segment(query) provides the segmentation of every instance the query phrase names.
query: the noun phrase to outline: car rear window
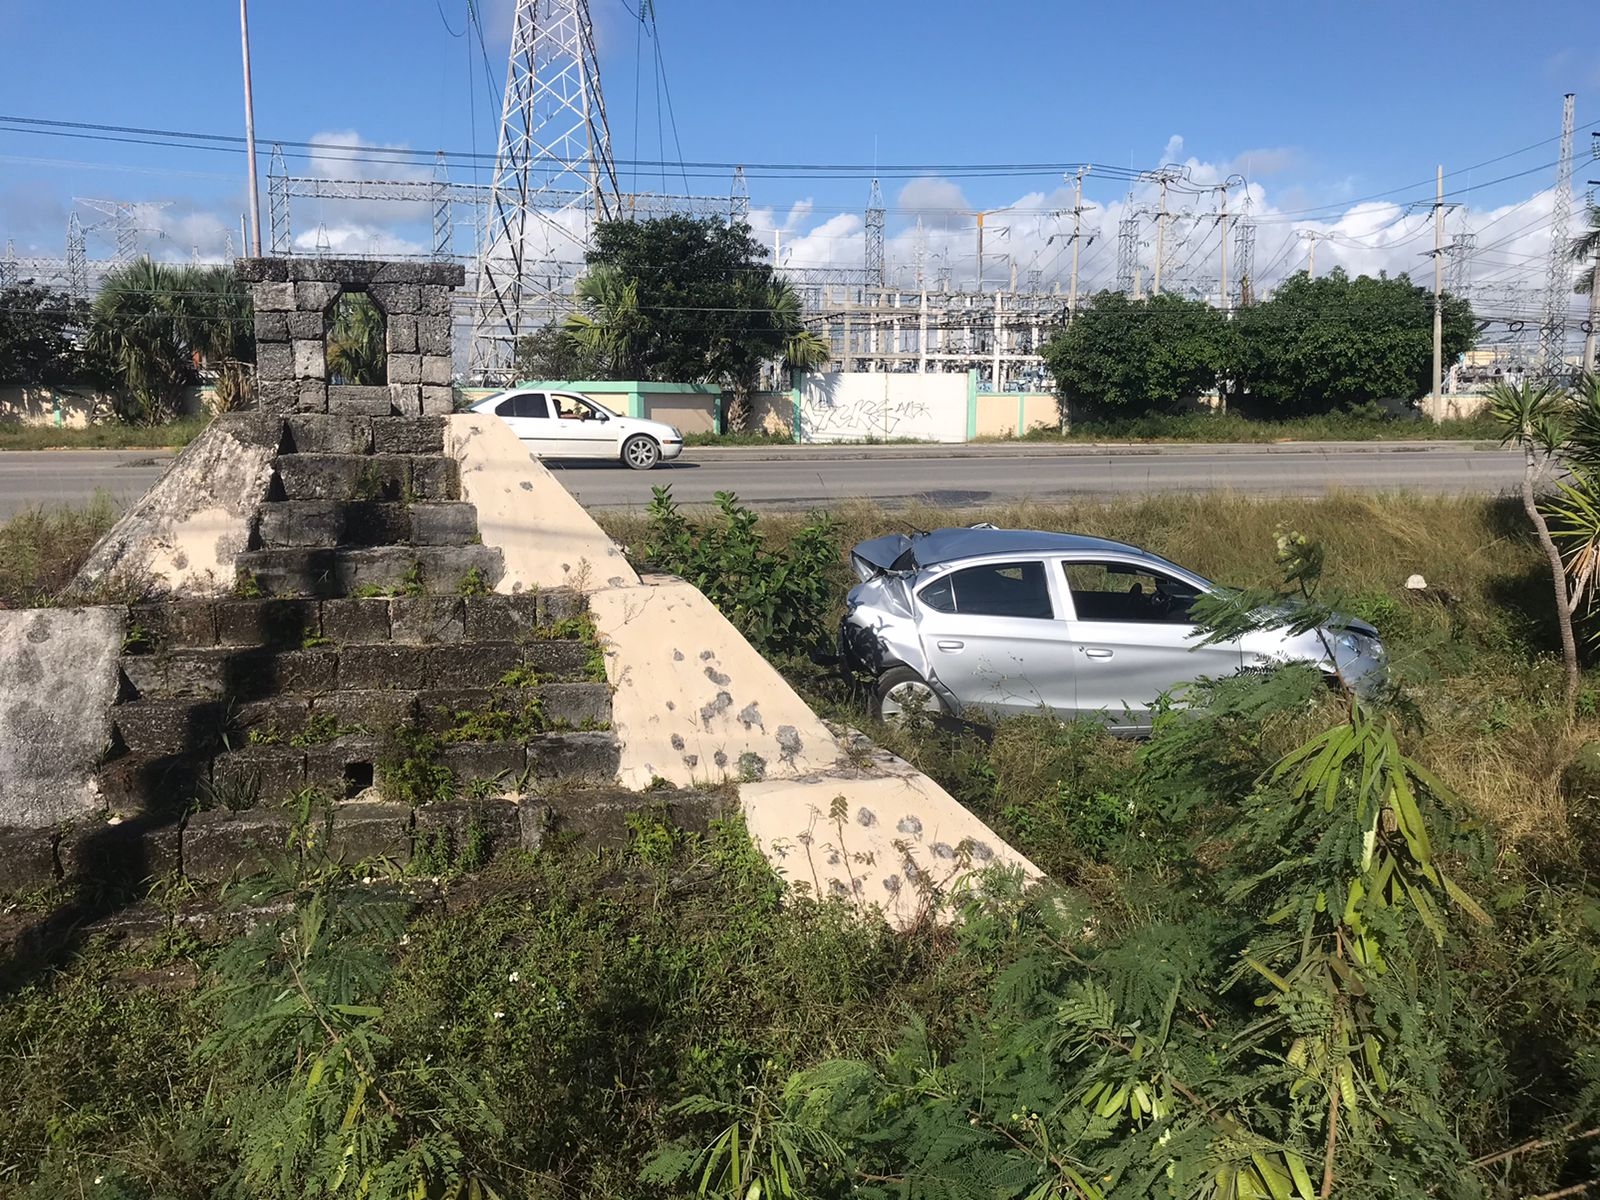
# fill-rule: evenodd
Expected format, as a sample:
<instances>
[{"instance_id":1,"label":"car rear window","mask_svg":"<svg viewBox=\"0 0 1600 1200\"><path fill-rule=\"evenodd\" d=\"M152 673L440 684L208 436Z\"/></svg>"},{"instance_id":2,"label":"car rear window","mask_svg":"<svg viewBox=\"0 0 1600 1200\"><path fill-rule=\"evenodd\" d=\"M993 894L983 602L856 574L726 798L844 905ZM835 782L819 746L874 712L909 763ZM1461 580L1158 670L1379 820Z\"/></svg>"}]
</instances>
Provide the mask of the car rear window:
<instances>
[{"instance_id":1,"label":"car rear window","mask_svg":"<svg viewBox=\"0 0 1600 1200\"><path fill-rule=\"evenodd\" d=\"M985 564L955 571L926 586L918 595L925 606L941 612L958 612L962 614L1041 619L1052 619L1054 615L1047 584L1044 564L1037 561Z\"/></svg>"}]
</instances>

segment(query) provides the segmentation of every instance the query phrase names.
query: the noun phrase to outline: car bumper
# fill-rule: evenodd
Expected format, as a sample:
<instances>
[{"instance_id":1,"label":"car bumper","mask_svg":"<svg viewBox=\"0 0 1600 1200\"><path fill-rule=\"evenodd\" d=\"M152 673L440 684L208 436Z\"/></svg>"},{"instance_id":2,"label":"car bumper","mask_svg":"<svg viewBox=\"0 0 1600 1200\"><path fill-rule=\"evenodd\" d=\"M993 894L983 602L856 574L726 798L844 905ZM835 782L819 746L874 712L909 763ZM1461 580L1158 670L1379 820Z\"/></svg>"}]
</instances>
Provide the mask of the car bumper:
<instances>
[{"instance_id":1,"label":"car bumper","mask_svg":"<svg viewBox=\"0 0 1600 1200\"><path fill-rule=\"evenodd\" d=\"M678 458L681 454L683 450L683 442L662 442L660 445L660 455L663 460L670 460Z\"/></svg>"}]
</instances>

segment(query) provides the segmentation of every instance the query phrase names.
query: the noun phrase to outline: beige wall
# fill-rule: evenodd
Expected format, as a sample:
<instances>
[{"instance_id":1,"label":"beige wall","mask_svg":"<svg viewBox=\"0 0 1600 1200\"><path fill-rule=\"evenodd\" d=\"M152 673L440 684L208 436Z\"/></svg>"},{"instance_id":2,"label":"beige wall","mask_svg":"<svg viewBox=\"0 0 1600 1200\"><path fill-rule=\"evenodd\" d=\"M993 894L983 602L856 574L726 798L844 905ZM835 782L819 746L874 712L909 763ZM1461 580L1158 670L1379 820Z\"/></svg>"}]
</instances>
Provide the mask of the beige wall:
<instances>
[{"instance_id":1,"label":"beige wall","mask_svg":"<svg viewBox=\"0 0 1600 1200\"><path fill-rule=\"evenodd\" d=\"M752 398L751 426L753 430L772 435L792 437L794 433L794 400L790 391L756 393Z\"/></svg>"},{"instance_id":2,"label":"beige wall","mask_svg":"<svg viewBox=\"0 0 1600 1200\"><path fill-rule=\"evenodd\" d=\"M1488 406L1489 398L1487 392L1462 392L1427 396L1420 402L1423 416L1436 422L1471 418L1480 415Z\"/></svg>"},{"instance_id":3,"label":"beige wall","mask_svg":"<svg viewBox=\"0 0 1600 1200\"><path fill-rule=\"evenodd\" d=\"M651 393L642 391L640 395L646 419L674 425L685 434L715 432L715 407L721 396L674 393Z\"/></svg>"},{"instance_id":4,"label":"beige wall","mask_svg":"<svg viewBox=\"0 0 1600 1200\"><path fill-rule=\"evenodd\" d=\"M9 386L0 388L0 422L13 423L35 426L56 425L56 400L60 400L61 425L71 428L82 428L88 426L97 398L93 393L77 393L58 388Z\"/></svg>"},{"instance_id":5,"label":"beige wall","mask_svg":"<svg viewBox=\"0 0 1600 1200\"><path fill-rule=\"evenodd\" d=\"M1052 393L980 393L976 397L976 426L975 433L977 437L1015 437L1042 426L1051 429L1057 428L1059 423L1056 399Z\"/></svg>"}]
</instances>

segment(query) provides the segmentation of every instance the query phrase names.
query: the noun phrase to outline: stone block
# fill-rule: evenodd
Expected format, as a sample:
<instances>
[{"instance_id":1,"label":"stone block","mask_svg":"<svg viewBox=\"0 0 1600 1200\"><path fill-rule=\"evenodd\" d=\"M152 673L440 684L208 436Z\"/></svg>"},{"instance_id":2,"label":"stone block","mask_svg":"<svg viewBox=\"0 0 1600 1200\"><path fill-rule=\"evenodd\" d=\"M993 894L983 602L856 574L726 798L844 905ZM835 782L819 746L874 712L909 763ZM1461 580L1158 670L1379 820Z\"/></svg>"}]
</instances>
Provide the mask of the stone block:
<instances>
[{"instance_id":1,"label":"stone block","mask_svg":"<svg viewBox=\"0 0 1600 1200\"><path fill-rule=\"evenodd\" d=\"M448 415L454 411L455 397L453 388L448 386L424 385L420 390L420 410L423 415L434 416Z\"/></svg>"},{"instance_id":2,"label":"stone block","mask_svg":"<svg viewBox=\"0 0 1600 1200\"><path fill-rule=\"evenodd\" d=\"M447 306L443 313L427 315L417 318L417 351L422 354L450 356L452 352L453 331L450 313Z\"/></svg>"},{"instance_id":3,"label":"stone block","mask_svg":"<svg viewBox=\"0 0 1600 1200\"><path fill-rule=\"evenodd\" d=\"M417 692L415 696L416 724L429 732L440 734L456 727L459 714L478 712L486 709L497 699L498 691L487 688L466 688L444 689L435 688Z\"/></svg>"},{"instance_id":4,"label":"stone block","mask_svg":"<svg viewBox=\"0 0 1600 1200\"><path fill-rule=\"evenodd\" d=\"M426 595L417 597L397 596L390 601L391 637L395 642L413 644L460 642L464 636L464 604L460 597L444 595Z\"/></svg>"},{"instance_id":5,"label":"stone block","mask_svg":"<svg viewBox=\"0 0 1600 1200\"><path fill-rule=\"evenodd\" d=\"M164 669L158 686L149 686L142 680L135 680L135 689L143 696L174 698L221 699L227 694L228 688L226 652L217 650L175 650L154 657ZM142 664L142 660L129 660L124 667L125 671L136 663Z\"/></svg>"},{"instance_id":6,"label":"stone block","mask_svg":"<svg viewBox=\"0 0 1600 1200\"><path fill-rule=\"evenodd\" d=\"M291 345L287 343L260 343L257 347L256 378L261 383L294 380L294 359Z\"/></svg>"},{"instance_id":7,"label":"stone block","mask_svg":"<svg viewBox=\"0 0 1600 1200\"><path fill-rule=\"evenodd\" d=\"M553 726L581 727L610 722L612 714L610 689L607 684L595 682L567 682L542 685L538 690L538 697L546 720Z\"/></svg>"},{"instance_id":8,"label":"stone block","mask_svg":"<svg viewBox=\"0 0 1600 1200\"><path fill-rule=\"evenodd\" d=\"M343 646L339 658L338 687L342 690L375 690L399 688L415 690L430 683L428 659L413 646L385 644Z\"/></svg>"},{"instance_id":9,"label":"stone block","mask_svg":"<svg viewBox=\"0 0 1600 1200\"><path fill-rule=\"evenodd\" d=\"M452 314L452 301L449 288L440 286L423 286L419 313L424 316L450 318ZM421 326L419 322L419 346L421 343Z\"/></svg>"},{"instance_id":10,"label":"stone block","mask_svg":"<svg viewBox=\"0 0 1600 1200\"><path fill-rule=\"evenodd\" d=\"M377 738L370 735L351 733L332 740L310 745L306 748L306 786L336 799L351 799L375 785L382 746Z\"/></svg>"},{"instance_id":11,"label":"stone block","mask_svg":"<svg viewBox=\"0 0 1600 1200\"><path fill-rule=\"evenodd\" d=\"M181 857L179 828L174 817L147 816L70 827L64 831L57 851L64 878L114 887L131 887L148 880L179 872Z\"/></svg>"},{"instance_id":12,"label":"stone block","mask_svg":"<svg viewBox=\"0 0 1600 1200\"><path fill-rule=\"evenodd\" d=\"M254 335L257 342L280 342L287 341L291 338L290 330L289 315L283 312L258 310L254 314Z\"/></svg>"},{"instance_id":13,"label":"stone block","mask_svg":"<svg viewBox=\"0 0 1600 1200\"><path fill-rule=\"evenodd\" d=\"M318 311L298 311L287 314L288 337L295 340L315 340L325 342L327 332L325 315Z\"/></svg>"},{"instance_id":14,"label":"stone block","mask_svg":"<svg viewBox=\"0 0 1600 1200\"><path fill-rule=\"evenodd\" d=\"M285 693L315 693L333 688L336 679L338 654L334 651L321 649L299 650L260 649L236 653L227 660L225 670L227 695L240 700L262 699Z\"/></svg>"},{"instance_id":15,"label":"stone block","mask_svg":"<svg viewBox=\"0 0 1600 1200\"><path fill-rule=\"evenodd\" d=\"M176 647L202 648L214 645L216 640L215 618L212 604L206 601L177 600L137 604L130 607L124 653ZM146 637L135 643L134 639L141 631Z\"/></svg>"},{"instance_id":16,"label":"stone block","mask_svg":"<svg viewBox=\"0 0 1600 1200\"><path fill-rule=\"evenodd\" d=\"M451 867L476 868L502 852L521 845L521 818L518 803L512 798L490 798L481 800L465 800L425 805L415 810L413 816L413 865L435 871Z\"/></svg>"},{"instance_id":17,"label":"stone block","mask_svg":"<svg viewBox=\"0 0 1600 1200\"><path fill-rule=\"evenodd\" d=\"M536 779L577 777L611 780L615 778L620 764L620 752L616 738L609 732L577 732L542 735L527 745L527 765Z\"/></svg>"},{"instance_id":18,"label":"stone block","mask_svg":"<svg viewBox=\"0 0 1600 1200\"><path fill-rule=\"evenodd\" d=\"M412 315L392 315L387 318L386 335L386 349L389 354L417 354L417 319Z\"/></svg>"},{"instance_id":19,"label":"stone block","mask_svg":"<svg viewBox=\"0 0 1600 1200\"><path fill-rule=\"evenodd\" d=\"M340 293L341 289L338 283L302 279L294 284L295 309L304 312L313 312L320 313L326 311Z\"/></svg>"},{"instance_id":20,"label":"stone block","mask_svg":"<svg viewBox=\"0 0 1600 1200\"><path fill-rule=\"evenodd\" d=\"M416 714L415 693L401 690L339 690L317 697L312 703L312 714L319 717L333 717L337 727L362 733L369 738L378 737L396 726L411 724Z\"/></svg>"},{"instance_id":21,"label":"stone block","mask_svg":"<svg viewBox=\"0 0 1600 1200\"><path fill-rule=\"evenodd\" d=\"M305 786L305 754L298 748L276 745L250 745L218 755L213 759L211 789L213 794L234 808L243 809L272 805L289 798Z\"/></svg>"},{"instance_id":22,"label":"stone block","mask_svg":"<svg viewBox=\"0 0 1600 1200\"><path fill-rule=\"evenodd\" d=\"M99 807L115 815L126 816L154 813L174 814L187 811L207 778L205 754L209 754L221 729L221 717L213 730L212 745L196 755L126 753L108 761L98 773Z\"/></svg>"},{"instance_id":23,"label":"stone block","mask_svg":"<svg viewBox=\"0 0 1600 1200\"><path fill-rule=\"evenodd\" d=\"M219 883L264 871L284 855L290 827L289 815L276 807L244 812L218 810L196 813L188 819L182 834L183 872L190 880L201 883Z\"/></svg>"},{"instance_id":24,"label":"stone block","mask_svg":"<svg viewBox=\"0 0 1600 1200\"><path fill-rule=\"evenodd\" d=\"M424 284L446 288L463 286L465 278L464 267L457 263L409 261L379 261L367 263L372 271L371 277L374 282Z\"/></svg>"},{"instance_id":25,"label":"stone block","mask_svg":"<svg viewBox=\"0 0 1600 1200\"><path fill-rule=\"evenodd\" d=\"M246 647L286 647L298 649L308 638L320 635L319 611L316 601L274 598L250 600L235 599L216 602L217 641L220 645Z\"/></svg>"},{"instance_id":26,"label":"stone block","mask_svg":"<svg viewBox=\"0 0 1600 1200\"><path fill-rule=\"evenodd\" d=\"M451 771L460 787L464 789L477 781L498 781L503 788L510 789L516 786L525 769L526 757L523 747L515 743L505 742L479 742L475 743L457 743L444 747L441 759Z\"/></svg>"},{"instance_id":27,"label":"stone block","mask_svg":"<svg viewBox=\"0 0 1600 1200\"><path fill-rule=\"evenodd\" d=\"M422 382L421 368L422 364L421 356L414 354L389 354L387 360L387 382L392 385L418 384Z\"/></svg>"},{"instance_id":28,"label":"stone block","mask_svg":"<svg viewBox=\"0 0 1600 1200\"><path fill-rule=\"evenodd\" d=\"M588 610L587 600L582 594L565 588L540 590L537 596L537 607L539 623L543 626L550 626L562 621L578 617Z\"/></svg>"},{"instance_id":29,"label":"stone block","mask_svg":"<svg viewBox=\"0 0 1600 1200\"><path fill-rule=\"evenodd\" d=\"M575 640L542 640L527 643L522 647L524 664L533 668L539 676L552 678L580 678L585 675L590 652L588 647Z\"/></svg>"},{"instance_id":30,"label":"stone block","mask_svg":"<svg viewBox=\"0 0 1600 1200\"><path fill-rule=\"evenodd\" d=\"M327 388L328 394L328 412L335 414L347 414L371 416L385 416L391 413L391 398L389 389L380 385L368 386L332 385Z\"/></svg>"},{"instance_id":31,"label":"stone block","mask_svg":"<svg viewBox=\"0 0 1600 1200\"><path fill-rule=\"evenodd\" d=\"M412 460L411 488L414 498L424 500L453 500L459 498L459 466L454 459L435 456L431 457L418 457Z\"/></svg>"},{"instance_id":32,"label":"stone block","mask_svg":"<svg viewBox=\"0 0 1600 1200\"><path fill-rule=\"evenodd\" d=\"M50 887L57 879L56 844L58 835L55 829L29 829L0 827L0 895L8 896Z\"/></svg>"},{"instance_id":33,"label":"stone block","mask_svg":"<svg viewBox=\"0 0 1600 1200\"><path fill-rule=\"evenodd\" d=\"M295 380L285 378L273 379L263 379L258 376L255 385L256 402L259 409L264 412L276 414L293 414L298 409L299 387Z\"/></svg>"},{"instance_id":34,"label":"stone block","mask_svg":"<svg viewBox=\"0 0 1600 1200\"><path fill-rule=\"evenodd\" d=\"M383 598L341 598L322 601L321 620L323 635L339 646L388 641L390 636L389 601Z\"/></svg>"},{"instance_id":35,"label":"stone block","mask_svg":"<svg viewBox=\"0 0 1600 1200\"><path fill-rule=\"evenodd\" d=\"M441 455L444 447L444 422L437 419L419 419L403 417L375 418L371 424L374 449L379 453Z\"/></svg>"},{"instance_id":36,"label":"stone block","mask_svg":"<svg viewBox=\"0 0 1600 1200\"><path fill-rule=\"evenodd\" d=\"M243 283L254 284L266 281L283 281L289 279L289 265L292 259L281 256L272 257L240 257L233 260L233 268L236 275Z\"/></svg>"},{"instance_id":37,"label":"stone block","mask_svg":"<svg viewBox=\"0 0 1600 1200\"><path fill-rule=\"evenodd\" d=\"M417 545L468 545L478 536L476 509L471 503L451 501L423 502L418 501L410 507L410 540Z\"/></svg>"},{"instance_id":38,"label":"stone block","mask_svg":"<svg viewBox=\"0 0 1600 1200\"><path fill-rule=\"evenodd\" d=\"M389 390L393 412L405 417L414 419L422 414L421 399L422 389L420 384L390 384Z\"/></svg>"},{"instance_id":39,"label":"stone block","mask_svg":"<svg viewBox=\"0 0 1600 1200\"><path fill-rule=\"evenodd\" d=\"M276 464L278 476L286 498L293 500L331 499L336 500L368 499L399 501L412 486L412 461L410 457L377 455L355 456L320 454L285 454L279 456Z\"/></svg>"},{"instance_id":40,"label":"stone block","mask_svg":"<svg viewBox=\"0 0 1600 1200\"><path fill-rule=\"evenodd\" d=\"M419 676L419 686L452 689L492 688L509 672L520 664L520 648L510 643L463 643L451 645L435 645L420 651L413 647L410 651L427 664Z\"/></svg>"},{"instance_id":41,"label":"stone block","mask_svg":"<svg viewBox=\"0 0 1600 1200\"><path fill-rule=\"evenodd\" d=\"M294 311L296 306L294 285L287 282L259 282L251 287L253 313L277 312L281 313Z\"/></svg>"},{"instance_id":42,"label":"stone block","mask_svg":"<svg viewBox=\"0 0 1600 1200\"><path fill-rule=\"evenodd\" d=\"M252 744L266 745L279 744L301 731L306 724L311 708L310 698L302 697L275 697L231 705L231 724Z\"/></svg>"},{"instance_id":43,"label":"stone block","mask_svg":"<svg viewBox=\"0 0 1600 1200\"><path fill-rule=\"evenodd\" d=\"M538 851L553 823L551 810L540 798L523 796L517 800L520 848L529 853Z\"/></svg>"},{"instance_id":44,"label":"stone block","mask_svg":"<svg viewBox=\"0 0 1600 1200\"><path fill-rule=\"evenodd\" d=\"M348 864L372 860L382 860L401 865L409 862L411 854L411 809L406 805L372 801L353 801L334 806L332 813L331 850L335 857Z\"/></svg>"},{"instance_id":45,"label":"stone block","mask_svg":"<svg viewBox=\"0 0 1600 1200\"><path fill-rule=\"evenodd\" d=\"M301 379L297 383L295 412L317 415L326 413L328 409L327 396L327 385L320 380Z\"/></svg>"},{"instance_id":46,"label":"stone block","mask_svg":"<svg viewBox=\"0 0 1600 1200\"><path fill-rule=\"evenodd\" d=\"M533 594L517 595L489 594L465 598L466 636L473 641L520 641L530 638L539 625L537 598Z\"/></svg>"},{"instance_id":47,"label":"stone block","mask_svg":"<svg viewBox=\"0 0 1600 1200\"><path fill-rule=\"evenodd\" d=\"M373 422L345 414L328 414L324 416L291 417L288 422L288 443L285 453L369 454L373 447Z\"/></svg>"},{"instance_id":48,"label":"stone block","mask_svg":"<svg viewBox=\"0 0 1600 1200\"><path fill-rule=\"evenodd\" d=\"M224 705L219 701L192 702L185 700L142 700L115 706L111 711L118 741L132 755L154 758L179 755L208 753L217 747L224 731L225 716Z\"/></svg>"},{"instance_id":49,"label":"stone block","mask_svg":"<svg viewBox=\"0 0 1600 1200\"><path fill-rule=\"evenodd\" d=\"M453 375L453 366L451 358L448 354L426 354L421 357L421 381L424 385L447 386L451 384Z\"/></svg>"},{"instance_id":50,"label":"stone block","mask_svg":"<svg viewBox=\"0 0 1600 1200\"><path fill-rule=\"evenodd\" d=\"M327 373L324 342L320 339L297 339L292 342L295 375L299 379L324 381Z\"/></svg>"},{"instance_id":51,"label":"stone block","mask_svg":"<svg viewBox=\"0 0 1600 1200\"><path fill-rule=\"evenodd\" d=\"M221 414L214 418L211 427L246 445L270 449L275 452L280 449L285 425L283 419L275 414L248 411Z\"/></svg>"},{"instance_id":52,"label":"stone block","mask_svg":"<svg viewBox=\"0 0 1600 1200\"><path fill-rule=\"evenodd\" d=\"M257 537L262 548L311 547L328 547L338 543L344 524L341 503L333 500L296 500L270 503L263 507L257 523Z\"/></svg>"},{"instance_id":53,"label":"stone block","mask_svg":"<svg viewBox=\"0 0 1600 1200\"><path fill-rule=\"evenodd\" d=\"M413 316L420 311L421 294L416 282L395 281L372 285L369 290L374 301L382 308L386 318Z\"/></svg>"}]
</instances>

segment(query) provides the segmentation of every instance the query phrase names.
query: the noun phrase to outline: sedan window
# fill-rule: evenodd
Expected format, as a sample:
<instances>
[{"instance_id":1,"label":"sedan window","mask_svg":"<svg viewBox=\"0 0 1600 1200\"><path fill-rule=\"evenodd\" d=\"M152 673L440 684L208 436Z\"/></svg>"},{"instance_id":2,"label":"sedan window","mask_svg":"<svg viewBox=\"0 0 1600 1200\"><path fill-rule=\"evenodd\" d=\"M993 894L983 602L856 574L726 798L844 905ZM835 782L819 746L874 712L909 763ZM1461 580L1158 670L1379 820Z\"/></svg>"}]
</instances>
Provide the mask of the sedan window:
<instances>
[{"instance_id":1,"label":"sedan window","mask_svg":"<svg viewBox=\"0 0 1600 1200\"><path fill-rule=\"evenodd\" d=\"M522 393L515 398L516 406L514 415L519 417L543 419L548 417L545 395L541 393Z\"/></svg>"},{"instance_id":2,"label":"sedan window","mask_svg":"<svg viewBox=\"0 0 1600 1200\"><path fill-rule=\"evenodd\" d=\"M1062 564L1078 619L1089 621L1157 623L1192 623L1191 606L1200 593L1193 585L1164 573L1117 562L1088 562L1075 561Z\"/></svg>"},{"instance_id":3,"label":"sedan window","mask_svg":"<svg viewBox=\"0 0 1600 1200\"><path fill-rule=\"evenodd\" d=\"M938 611L977 615L1042 619L1053 619L1053 612L1043 562L1032 561L980 565L952 572L924 588L918 595L925 605Z\"/></svg>"}]
</instances>

